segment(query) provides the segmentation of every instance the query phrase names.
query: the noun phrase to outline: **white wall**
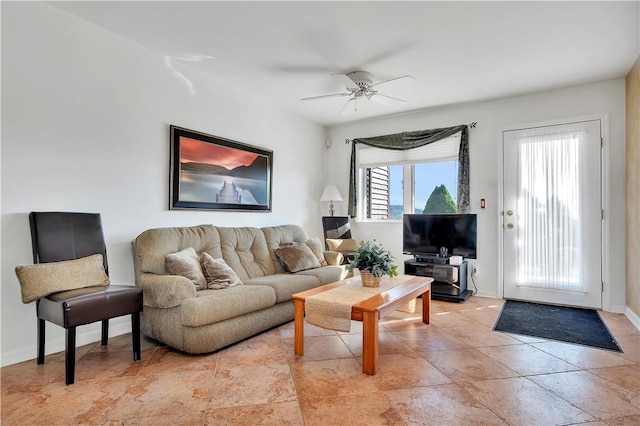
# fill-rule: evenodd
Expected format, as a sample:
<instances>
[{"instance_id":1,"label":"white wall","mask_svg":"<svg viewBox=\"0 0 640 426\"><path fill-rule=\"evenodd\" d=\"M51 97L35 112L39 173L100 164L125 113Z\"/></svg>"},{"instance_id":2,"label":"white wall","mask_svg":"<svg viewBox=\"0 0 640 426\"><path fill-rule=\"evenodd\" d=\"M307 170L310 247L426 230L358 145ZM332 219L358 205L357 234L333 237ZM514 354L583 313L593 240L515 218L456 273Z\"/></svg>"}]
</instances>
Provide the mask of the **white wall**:
<instances>
[{"instance_id":1,"label":"white wall","mask_svg":"<svg viewBox=\"0 0 640 426\"><path fill-rule=\"evenodd\" d=\"M625 307L625 229L625 85L624 78L491 101L465 104L431 109L382 119L361 121L331 128L329 134L333 142L326 160L326 174L331 177L343 194L348 194L348 182L350 146L344 143L344 139L390 134L404 131L430 129L477 122L477 127L470 130L470 178L472 206L482 198L486 199L487 209L472 209L478 216L478 273L476 280L479 296L502 297L498 266L500 229L499 224L499 191L501 152L501 130L516 125L604 113L609 115L609 134L605 135L608 159L605 193L610 205L605 207L607 214L608 237L605 243L608 249L603 306L605 310L623 312ZM402 226L398 223L361 223L352 224L354 236L358 239L377 239L401 262L408 257L402 255ZM346 214L347 204L342 202L337 209L338 214Z\"/></svg>"},{"instance_id":2,"label":"white wall","mask_svg":"<svg viewBox=\"0 0 640 426\"><path fill-rule=\"evenodd\" d=\"M302 160L323 157L325 150L325 129L303 119L277 110L268 102L182 67L193 89L166 66L164 58L112 34L43 3L2 2L2 188L1 363L5 365L35 357L36 331L35 305L22 305L14 266L32 263L28 215L29 211L84 211L101 213L105 232L112 283L133 285L133 268L130 241L147 228L195 225L205 223L227 226L260 226L293 223L303 226L309 235L321 235L321 207L317 202L323 186L322 162ZM168 211L169 133L170 123L269 149L274 151L273 213L248 213ZM61 351L64 346L63 329L48 324L47 352ZM100 340L98 325L79 328L78 344ZM129 318L112 320L112 335L129 331Z\"/></svg>"}]
</instances>

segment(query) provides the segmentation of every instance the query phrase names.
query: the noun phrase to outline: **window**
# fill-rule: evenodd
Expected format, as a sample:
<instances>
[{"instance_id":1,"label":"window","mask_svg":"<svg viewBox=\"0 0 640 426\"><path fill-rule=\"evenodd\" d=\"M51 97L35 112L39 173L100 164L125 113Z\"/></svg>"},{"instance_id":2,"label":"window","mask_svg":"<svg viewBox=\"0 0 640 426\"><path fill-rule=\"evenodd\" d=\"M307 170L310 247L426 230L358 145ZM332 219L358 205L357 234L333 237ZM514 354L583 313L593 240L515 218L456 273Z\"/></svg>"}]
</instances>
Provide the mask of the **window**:
<instances>
[{"instance_id":1,"label":"window","mask_svg":"<svg viewBox=\"0 0 640 426\"><path fill-rule=\"evenodd\" d=\"M360 181L359 217L363 220L401 220L403 213L451 213L457 211L457 192L458 152L460 140L460 133L445 139L413 150L399 151L381 149L365 146L360 147L358 153L359 177Z\"/></svg>"}]
</instances>

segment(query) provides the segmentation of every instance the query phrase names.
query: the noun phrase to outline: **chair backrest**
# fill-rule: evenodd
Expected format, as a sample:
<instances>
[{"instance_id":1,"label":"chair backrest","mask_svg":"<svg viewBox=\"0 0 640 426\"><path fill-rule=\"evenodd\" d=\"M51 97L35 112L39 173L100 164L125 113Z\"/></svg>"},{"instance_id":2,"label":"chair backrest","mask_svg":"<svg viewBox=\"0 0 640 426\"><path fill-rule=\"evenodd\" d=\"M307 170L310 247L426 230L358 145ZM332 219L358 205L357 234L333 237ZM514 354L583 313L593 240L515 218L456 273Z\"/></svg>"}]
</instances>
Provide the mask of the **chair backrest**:
<instances>
[{"instance_id":1,"label":"chair backrest","mask_svg":"<svg viewBox=\"0 0 640 426\"><path fill-rule=\"evenodd\" d=\"M104 262L105 271L108 275L107 255L100 214L96 213L48 212L31 212L29 216L32 240L33 258L34 263L45 263L76 259L96 254L102 254Z\"/></svg>"},{"instance_id":2,"label":"chair backrest","mask_svg":"<svg viewBox=\"0 0 640 426\"><path fill-rule=\"evenodd\" d=\"M352 238L351 233L349 218L348 216L322 216L322 221L325 239L325 247L326 245L326 239L348 239Z\"/></svg>"}]
</instances>

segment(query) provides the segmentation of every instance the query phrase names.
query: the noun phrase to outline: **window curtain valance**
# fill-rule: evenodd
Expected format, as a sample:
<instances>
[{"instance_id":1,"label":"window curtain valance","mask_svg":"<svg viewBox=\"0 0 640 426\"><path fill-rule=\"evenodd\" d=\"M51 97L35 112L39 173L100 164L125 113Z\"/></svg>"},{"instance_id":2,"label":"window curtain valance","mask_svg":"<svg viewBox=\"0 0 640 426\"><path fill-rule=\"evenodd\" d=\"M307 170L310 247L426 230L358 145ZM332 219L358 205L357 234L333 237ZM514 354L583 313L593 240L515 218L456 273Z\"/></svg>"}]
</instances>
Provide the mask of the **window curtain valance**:
<instances>
[{"instance_id":1,"label":"window curtain valance","mask_svg":"<svg viewBox=\"0 0 640 426\"><path fill-rule=\"evenodd\" d=\"M368 138L359 138L351 140L352 146L351 152L348 209L349 217L355 217L357 212L357 179L356 146L359 143L378 148L396 150L407 150L419 147L439 141L455 134L461 131L460 147L458 157L458 170L457 195L458 213L468 213L470 209L469 188L469 164L468 125L460 125L451 127L418 131L414 131Z\"/></svg>"}]
</instances>

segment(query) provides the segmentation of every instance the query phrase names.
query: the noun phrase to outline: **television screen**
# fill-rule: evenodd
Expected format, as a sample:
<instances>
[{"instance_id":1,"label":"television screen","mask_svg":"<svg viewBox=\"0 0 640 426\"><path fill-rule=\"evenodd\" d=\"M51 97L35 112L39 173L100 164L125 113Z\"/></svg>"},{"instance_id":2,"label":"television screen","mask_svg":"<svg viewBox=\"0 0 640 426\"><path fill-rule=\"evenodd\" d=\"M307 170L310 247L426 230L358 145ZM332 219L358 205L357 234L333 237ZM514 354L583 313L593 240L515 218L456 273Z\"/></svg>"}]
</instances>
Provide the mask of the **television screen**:
<instances>
[{"instance_id":1,"label":"television screen","mask_svg":"<svg viewBox=\"0 0 640 426\"><path fill-rule=\"evenodd\" d=\"M472 259L476 259L477 231L477 214L404 214L403 219L403 253L413 255L438 255L442 247L446 247L449 256L457 255Z\"/></svg>"}]
</instances>

